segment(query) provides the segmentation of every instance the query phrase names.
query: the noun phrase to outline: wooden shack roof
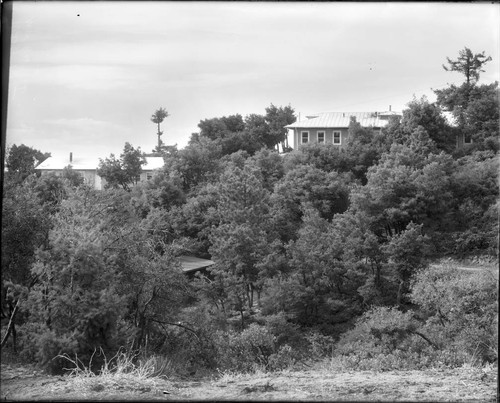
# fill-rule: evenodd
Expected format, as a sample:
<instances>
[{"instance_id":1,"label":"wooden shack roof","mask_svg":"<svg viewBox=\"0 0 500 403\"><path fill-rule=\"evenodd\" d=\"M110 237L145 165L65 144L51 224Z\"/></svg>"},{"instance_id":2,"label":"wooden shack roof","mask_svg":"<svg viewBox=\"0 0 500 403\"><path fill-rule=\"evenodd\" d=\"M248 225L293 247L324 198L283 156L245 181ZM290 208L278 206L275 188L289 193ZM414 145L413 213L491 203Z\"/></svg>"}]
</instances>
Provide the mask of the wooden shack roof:
<instances>
[{"instance_id":1,"label":"wooden shack roof","mask_svg":"<svg viewBox=\"0 0 500 403\"><path fill-rule=\"evenodd\" d=\"M177 257L180 261L182 266L182 270L186 273L190 273L198 271L206 268L213 265L214 263L212 260L199 258L191 256L184 256Z\"/></svg>"}]
</instances>

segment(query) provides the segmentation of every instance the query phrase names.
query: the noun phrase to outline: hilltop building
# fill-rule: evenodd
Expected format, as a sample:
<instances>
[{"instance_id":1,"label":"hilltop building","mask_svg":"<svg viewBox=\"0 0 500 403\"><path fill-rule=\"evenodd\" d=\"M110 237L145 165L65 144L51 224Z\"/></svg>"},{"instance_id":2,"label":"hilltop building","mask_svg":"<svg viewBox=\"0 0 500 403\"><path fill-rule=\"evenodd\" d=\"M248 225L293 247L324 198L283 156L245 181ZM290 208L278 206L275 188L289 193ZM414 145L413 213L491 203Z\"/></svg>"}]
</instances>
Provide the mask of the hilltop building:
<instances>
[{"instance_id":1,"label":"hilltop building","mask_svg":"<svg viewBox=\"0 0 500 403\"><path fill-rule=\"evenodd\" d=\"M61 174L64 168L70 166L75 171L79 173L83 176L85 182L94 188L100 190L104 188L105 180L98 175L97 174L97 168L99 164L99 158L84 158L73 156L73 153L69 153L69 156L65 158L57 157L50 157L37 166L36 170L40 171L42 175L52 173ZM140 181L144 181L152 178L153 172L154 170L162 168L164 164L164 161L162 157L145 157L146 161L146 164L142 166L142 172L140 176Z\"/></svg>"},{"instance_id":2,"label":"hilltop building","mask_svg":"<svg viewBox=\"0 0 500 403\"><path fill-rule=\"evenodd\" d=\"M348 136L348 130L351 120L355 118L358 123L363 127L370 127L375 130L379 130L387 125L391 117L401 118L402 114L390 110L385 112L328 112L307 116L306 119L298 121L285 127L293 131L293 143L294 149L299 149L301 145L312 143L318 143L333 144L341 147L346 144Z\"/></svg>"}]
</instances>

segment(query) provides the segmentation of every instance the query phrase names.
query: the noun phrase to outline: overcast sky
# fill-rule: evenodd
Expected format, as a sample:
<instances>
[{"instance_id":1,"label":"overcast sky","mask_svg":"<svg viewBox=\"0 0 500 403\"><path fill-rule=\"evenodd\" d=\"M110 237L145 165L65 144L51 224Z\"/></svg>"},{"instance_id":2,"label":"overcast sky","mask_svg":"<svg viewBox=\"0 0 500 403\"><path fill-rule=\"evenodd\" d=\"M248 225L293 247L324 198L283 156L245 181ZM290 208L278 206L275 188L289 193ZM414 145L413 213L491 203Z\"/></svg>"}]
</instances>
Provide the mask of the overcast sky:
<instances>
[{"instance_id":1,"label":"overcast sky","mask_svg":"<svg viewBox=\"0 0 500 403\"><path fill-rule=\"evenodd\" d=\"M75 155L102 158L120 154L126 141L149 153L157 143L156 126L150 120L152 113L161 106L171 114L162 124L164 144L184 147L201 120L235 114L265 114L265 108L272 103L278 106L291 105L300 115L326 111L367 111L402 110L413 97L425 96L435 101L432 90L464 80L458 73L443 71L447 56L454 59L466 45L475 53L484 51L494 59L485 66L480 82L489 83L500 79L500 5L484 3L414 3L150 2L38 2L13 2L12 40L7 131L7 145L24 144L56 156Z\"/></svg>"}]
</instances>

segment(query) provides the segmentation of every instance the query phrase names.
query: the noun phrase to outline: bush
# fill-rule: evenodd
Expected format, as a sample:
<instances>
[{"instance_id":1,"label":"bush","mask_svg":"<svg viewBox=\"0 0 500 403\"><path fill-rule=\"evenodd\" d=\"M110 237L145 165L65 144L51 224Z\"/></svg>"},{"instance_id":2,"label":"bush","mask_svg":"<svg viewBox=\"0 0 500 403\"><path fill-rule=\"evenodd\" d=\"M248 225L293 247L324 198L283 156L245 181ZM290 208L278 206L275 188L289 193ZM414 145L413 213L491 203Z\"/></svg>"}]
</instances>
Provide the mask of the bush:
<instances>
[{"instance_id":1,"label":"bush","mask_svg":"<svg viewBox=\"0 0 500 403\"><path fill-rule=\"evenodd\" d=\"M300 349L306 345L306 341L304 337L301 333L298 325L288 321L284 313L280 313L263 317L263 324L270 333L276 337L276 345L279 347L287 345L296 350Z\"/></svg>"},{"instance_id":2,"label":"bush","mask_svg":"<svg viewBox=\"0 0 500 403\"><path fill-rule=\"evenodd\" d=\"M285 369L292 366L306 355L308 350L308 343L297 325L289 322L283 313L267 316L255 315L248 319L255 321L242 331L236 330L229 325L223 315L216 311L212 311L200 306L184 309L183 314L183 323L195 331L196 335L182 327L172 327L165 335L165 343L156 353L168 357L180 373L199 371L209 371L217 369L224 372L252 372L256 370L272 371Z\"/></svg>"},{"instance_id":3,"label":"bush","mask_svg":"<svg viewBox=\"0 0 500 403\"><path fill-rule=\"evenodd\" d=\"M193 372L217 370L227 372L252 372L256 370L280 370L292 366L300 357L300 345L306 346L307 342L301 335L297 325L288 322L282 314L260 317L252 317L259 323L252 323L243 331L233 330L224 318L216 312L211 312L202 307L190 307L183 311L183 323L185 327L171 327L164 335L164 342L161 347L155 350L155 354L168 357L171 367L181 374L189 374Z\"/></svg>"},{"instance_id":4,"label":"bush","mask_svg":"<svg viewBox=\"0 0 500 403\"><path fill-rule=\"evenodd\" d=\"M210 329L196 329L196 334L179 327L170 327L164 334L164 342L161 348L155 349L155 355L163 357L163 360L168 360L171 371L179 375L185 376L194 372L215 370L218 364L217 349L215 343L215 333Z\"/></svg>"},{"instance_id":5,"label":"bush","mask_svg":"<svg viewBox=\"0 0 500 403\"><path fill-rule=\"evenodd\" d=\"M385 307L376 307L368 311L357 320L354 328L342 335L335 348L334 355L340 358L342 363L349 368L382 370L403 369L416 369L428 365L428 357L432 352L433 348L429 341L424 340L425 335L419 336L416 330L417 325L412 312L401 312L395 308Z\"/></svg>"},{"instance_id":6,"label":"bush","mask_svg":"<svg viewBox=\"0 0 500 403\"><path fill-rule=\"evenodd\" d=\"M354 328L342 335L335 349L335 355L346 368L387 370L394 369L417 369L438 366L458 367L465 364L482 365L486 362L495 362L498 358L497 343L498 327L497 281L491 273L485 271L473 273L458 270L452 267L444 268L435 267L419 271L413 280L411 299L420 308L414 311L401 312L395 308L381 307L372 308L358 319Z\"/></svg>"},{"instance_id":7,"label":"bush","mask_svg":"<svg viewBox=\"0 0 500 403\"><path fill-rule=\"evenodd\" d=\"M270 356L268 362L268 366L267 368L271 371L275 371L287 369L293 367L297 360L297 353L293 350L291 346L286 344L279 347L278 351Z\"/></svg>"},{"instance_id":8,"label":"bush","mask_svg":"<svg viewBox=\"0 0 500 403\"><path fill-rule=\"evenodd\" d=\"M326 336L322 334L317 332L311 331L306 336L308 344L308 354L310 359L314 360L322 358L326 356L331 356L333 352L334 346L334 339L330 336Z\"/></svg>"},{"instance_id":9,"label":"bush","mask_svg":"<svg viewBox=\"0 0 500 403\"><path fill-rule=\"evenodd\" d=\"M64 373L64 365L67 363L57 355L70 354L78 350L78 344L76 340L68 335L58 335L53 331L49 330L46 326L34 323L28 323L19 328L21 350L22 352L21 357L27 360L36 362L50 373L55 374L60 374Z\"/></svg>"},{"instance_id":10,"label":"bush","mask_svg":"<svg viewBox=\"0 0 500 403\"><path fill-rule=\"evenodd\" d=\"M414 279L412 287L412 301L419 305L426 318L423 328L441 349L468 354L469 360L476 360L480 362L492 362L497 360L498 290L498 281L492 273L486 270L480 270L473 272L459 270L452 266L447 267L435 267L419 272Z\"/></svg>"},{"instance_id":11,"label":"bush","mask_svg":"<svg viewBox=\"0 0 500 403\"><path fill-rule=\"evenodd\" d=\"M254 371L259 368L265 370L269 369L269 360L272 355L277 352L276 345L276 338L268 329L263 326L254 323L240 333L234 331L224 332L217 332L217 343L219 362L219 369L226 370L232 370L244 372L249 372Z\"/></svg>"}]
</instances>

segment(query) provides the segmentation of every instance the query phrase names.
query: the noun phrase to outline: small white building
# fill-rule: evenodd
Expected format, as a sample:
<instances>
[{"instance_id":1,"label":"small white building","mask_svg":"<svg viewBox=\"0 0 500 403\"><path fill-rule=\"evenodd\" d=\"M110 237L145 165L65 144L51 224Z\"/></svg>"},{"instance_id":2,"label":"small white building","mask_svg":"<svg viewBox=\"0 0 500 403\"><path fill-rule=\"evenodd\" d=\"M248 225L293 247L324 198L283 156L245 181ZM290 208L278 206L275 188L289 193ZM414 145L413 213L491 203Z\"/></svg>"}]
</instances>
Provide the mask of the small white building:
<instances>
[{"instance_id":1,"label":"small white building","mask_svg":"<svg viewBox=\"0 0 500 403\"><path fill-rule=\"evenodd\" d=\"M62 173L63 169L69 166L75 171L79 173L83 176L85 183L89 184L95 189L101 190L104 186L105 180L98 175L96 171L99 164L99 158L83 158L69 153L68 157L50 157L37 166L36 170L40 171L42 175L51 173L60 174ZM140 181L144 181L152 178L153 171L162 168L164 165L164 161L162 157L145 157L146 161L146 164L142 166L142 172L140 176Z\"/></svg>"}]
</instances>

